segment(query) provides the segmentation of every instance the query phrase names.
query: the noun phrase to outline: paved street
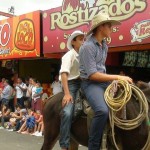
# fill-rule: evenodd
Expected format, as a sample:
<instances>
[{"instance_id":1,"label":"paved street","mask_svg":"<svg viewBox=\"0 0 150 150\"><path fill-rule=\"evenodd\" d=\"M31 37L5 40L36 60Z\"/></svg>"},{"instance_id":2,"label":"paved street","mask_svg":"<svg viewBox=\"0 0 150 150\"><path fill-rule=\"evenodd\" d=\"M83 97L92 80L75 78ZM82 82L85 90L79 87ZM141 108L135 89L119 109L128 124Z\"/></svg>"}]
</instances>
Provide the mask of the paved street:
<instances>
[{"instance_id":1,"label":"paved street","mask_svg":"<svg viewBox=\"0 0 150 150\"><path fill-rule=\"evenodd\" d=\"M5 130L0 130L0 150L40 150L41 147L43 142L43 137L38 137L27 135L18 134L17 132L12 132ZM60 150L58 143L57 143L54 148L54 150ZM86 150L88 149L82 146L81 147L80 145L79 150Z\"/></svg>"}]
</instances>

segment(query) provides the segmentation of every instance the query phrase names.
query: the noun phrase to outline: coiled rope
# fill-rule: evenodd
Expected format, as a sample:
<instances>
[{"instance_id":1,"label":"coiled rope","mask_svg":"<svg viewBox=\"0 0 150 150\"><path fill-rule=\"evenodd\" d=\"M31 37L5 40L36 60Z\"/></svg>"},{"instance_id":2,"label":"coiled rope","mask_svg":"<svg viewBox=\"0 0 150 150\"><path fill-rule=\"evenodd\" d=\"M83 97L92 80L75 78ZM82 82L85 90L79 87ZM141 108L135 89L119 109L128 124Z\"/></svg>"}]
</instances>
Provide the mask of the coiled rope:
<instances>
[{"instance_id":1,"label":"coiled rope","mask_svg":"<svg viewBox=\"0 0 150 150\"><path fill-rule=\"evenodd\" d=\"M143 121L146 121L147 124L149 120L148 113L148 103L146 98L143 92L133 84L129 84L127 81L121 80L117 80L119 81L114 81L113 83L109 85L104 94L105 100L110 109L110 113L109 117L111 129L112 129L112 133L113 141L117 150L119 150L119 149L116 143L115 137L114 126L116 126L124 130L130 130L134 129L138 127L142 124ZM131 99L132 94L134 94L139 102L140 110L139 114L135 118L131 120L123 119L118 118L116 114L117 114L118 111L122 110ZM142 150L149 150L150 148L150 129L148 126L148 136L147 141Z\"/></svg>"}]
</instances>

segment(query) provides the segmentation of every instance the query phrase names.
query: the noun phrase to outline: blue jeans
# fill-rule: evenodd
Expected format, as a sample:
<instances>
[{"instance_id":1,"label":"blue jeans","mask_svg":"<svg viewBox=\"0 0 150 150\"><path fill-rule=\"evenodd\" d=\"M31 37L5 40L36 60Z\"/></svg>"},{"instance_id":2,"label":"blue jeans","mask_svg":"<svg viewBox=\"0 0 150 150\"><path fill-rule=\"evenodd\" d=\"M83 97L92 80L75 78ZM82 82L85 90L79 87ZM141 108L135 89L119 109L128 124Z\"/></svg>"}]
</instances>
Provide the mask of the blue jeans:
<instances>
[{"instance_id":1,"label":"blue jeans","mask_svg":"<svg viewBox=\"0 0 150 150\"><path fill-rule=\"evenodd\" d=\"M9 99L2 98L1 102L2 100L2 106L4 104L8 105L9 103Z\"/></svg>"},{"instance_id":2,"label":"blue jeans","mask_svg":"<svg viewBox=\"0 0 150 150\"><path fill-rule=\"evenodd\" d=\"M71 103L71 102L63 108L61 114L62 114L61 118L60 133L60 141L59 139L60 146L61 148L65 148L68 149L70 144L70 132L72 120L74 108L74 103ZM69 90L71 95L72 95L74 101L76 100L79 93L80 85L81 81L80 83L80 80L70 80L72 81L68 81Z\"/></svg>"},{"instance_id":3,"label":"blue jeans","mask_svg":"<svg viewBox=\"0 0 150 150\"><path fill-rule=\"evenodd\" d=\"M81 84L81 88L83 91L86 97L89 104L92 108L93 109L95 114L92 120L91 126L90 129L88 145L88 149L91 150L100 150L101 143L103 131L108 119L109 111L109 110L105 102L104 98L104 94L106 87L107 89L108 83L100 83L92 81L87 80L83 80Z\"/></svg>"},{"instance_id":4,"label":"blue jeans","mask_svg":"<svg viewBox=\"0 0 150 150\"><path fill-rule=\"evenodd\" d=\"M2 116L1 119L1 126L4 127L4 123L9 121L10 117L11 116Z\"/></svg>"},{"instance_id":5,"label":"blue jeans","mask_svg":"<svg viewBox=\"0 0 150 150\"><path fill-rule=\"evenodd\" d=\"M24 107L24 97L20 97L22 98L17 98L17 104L21 106L23 109Z\"/></svg>"}]
</instances>

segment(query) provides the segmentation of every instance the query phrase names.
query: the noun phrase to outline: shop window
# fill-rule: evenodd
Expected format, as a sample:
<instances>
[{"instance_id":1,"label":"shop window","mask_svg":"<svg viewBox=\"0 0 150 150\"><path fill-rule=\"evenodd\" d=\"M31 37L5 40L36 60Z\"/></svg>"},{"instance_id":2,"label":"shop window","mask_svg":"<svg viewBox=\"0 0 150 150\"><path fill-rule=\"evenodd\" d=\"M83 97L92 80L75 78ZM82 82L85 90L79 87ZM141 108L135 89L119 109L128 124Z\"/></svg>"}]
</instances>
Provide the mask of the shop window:
<instances>
[{"instance_id":1,"label":"shop window","mask_svg":"<svg viewBox=\"0 0 150 150\"><path fill-rule=\"evenodd\" d=\"M138 52L138 57L136 67L140 67L145 68L148 62L148 56L149 58L148 51L143 51L145 52Z\"/></svg>"},{"instance_id":2,"label":"shop window","mask_svg":"<svg viewBox=\"0 0 150 150\"><path fill-rule=\"evenodd\" d=\"M137 52L125 52L124 61L123 62L123 66L135 67L134 66L136 65L137 59Z\"/></svg>"},{"instance_id":3,"label":"shop window","mask_svg":"<svg viewBox=\"0 0 150 150\"><path fill-rule=\"evenodd\" d=\"M148 59L147 68L150 68L150 53L149 51Z\"/></svg>"}]
</instances>

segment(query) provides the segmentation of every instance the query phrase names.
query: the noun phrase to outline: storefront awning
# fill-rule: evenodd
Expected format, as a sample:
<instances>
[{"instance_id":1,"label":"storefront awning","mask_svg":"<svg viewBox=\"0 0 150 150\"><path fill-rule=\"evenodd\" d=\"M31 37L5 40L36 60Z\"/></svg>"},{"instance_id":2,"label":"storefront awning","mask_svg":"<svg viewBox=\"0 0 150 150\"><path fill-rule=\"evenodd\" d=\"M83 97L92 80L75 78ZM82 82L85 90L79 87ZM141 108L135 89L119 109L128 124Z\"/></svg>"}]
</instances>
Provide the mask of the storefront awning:
<instances>
[{"instance_id":1,"label":"storefront awning","mask_svg":"<svg viewBox=\"0 0 150 150\"><path fill-rule=\"evenodd\" d=\"M0 21L0 59L15 59L26 58L39 57L40 55L40 11L36 11L34 12L19 16L10 18L5 20Z\"/></svg>"}]
</instances>

